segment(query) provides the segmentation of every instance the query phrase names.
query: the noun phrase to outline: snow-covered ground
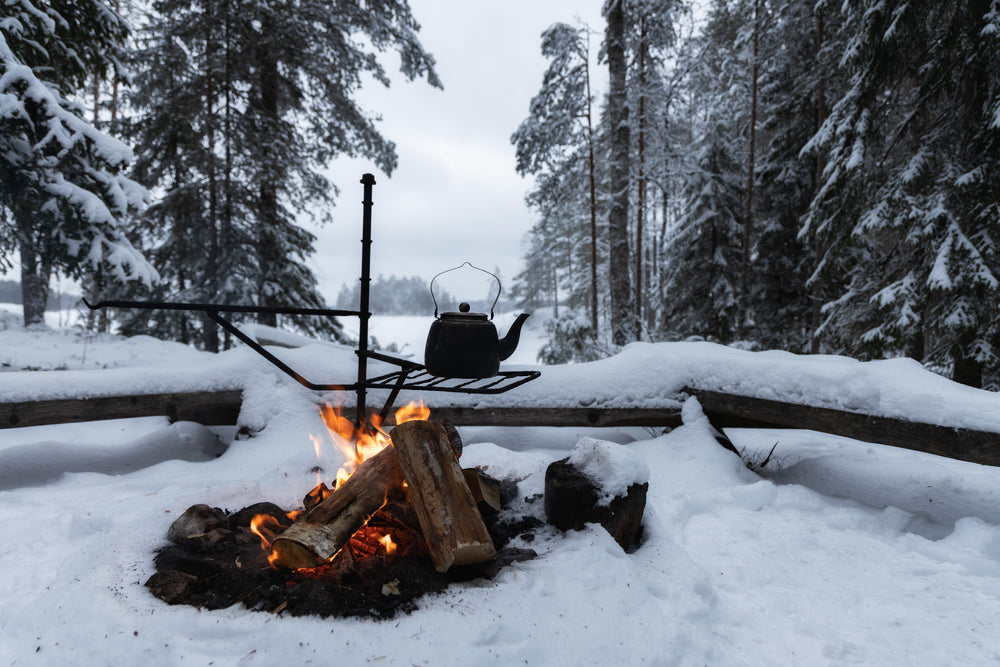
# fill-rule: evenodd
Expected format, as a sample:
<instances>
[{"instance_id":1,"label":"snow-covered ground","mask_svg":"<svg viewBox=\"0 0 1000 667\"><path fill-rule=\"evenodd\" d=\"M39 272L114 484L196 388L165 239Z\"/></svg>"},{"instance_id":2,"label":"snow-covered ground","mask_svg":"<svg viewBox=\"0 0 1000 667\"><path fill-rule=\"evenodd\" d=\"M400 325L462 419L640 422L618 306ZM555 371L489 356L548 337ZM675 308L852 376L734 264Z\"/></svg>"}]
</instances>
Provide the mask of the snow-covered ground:
<instances>
[{"instance_id":1,"label":"snow-covered ground","mask_svg":"<svg viewBox=\"0 0 1000 667\"><path fill-rule=\"evenodd\" d=\"M418 611L386 622L287 617L235 608L212 612L164 605L143 587L170 522L189 506L199 502L234 510L264 499L292 507L313 484L316 455L310 436L325 434L315 396L243 349L212 356L155 339L87 338L67 331L27 332L8 322L0 338L0 399L114 392L166 386L243 386L242 422L257 431L253 438L231 442L232 429L216 429L221 443L195 425L169 425L161 418L0 430L0 519L7 535L0 545L0 664L176 664L609 665L890 665L996 664L1000 659L1000 470L811 432L734 430L728 434L758 462L777 444L767 471L758 475L717 444L695 401L684 403L685 425L673 431L496 428L464 430L463 466L484 465L496 477L520 479L517 511L540 513L540 503L525 500L542 491L547 463L566 456L583 436L618 440L650 470L644 544L626 555L601 528L566 534L544 528L529 545L540 557L506 568L495 581L463 584L421 601ZM706 385L961 426L1000 427L1000 396L957 386L904 361L866 363L840 358L742 352L708 344L633 345L613 359L578 366L543 368L542 378L504 396L506 402L610 405L653 404L696 378ZM279 352L320 380L351 370L351 351L328 345ZM379 342L408 343L419 360L427 320L375 323ZM327 439L320 464L331 472L341 461ZM517 354L532 355L538 339L529 332Z\"/></svg>"}]
</instances>

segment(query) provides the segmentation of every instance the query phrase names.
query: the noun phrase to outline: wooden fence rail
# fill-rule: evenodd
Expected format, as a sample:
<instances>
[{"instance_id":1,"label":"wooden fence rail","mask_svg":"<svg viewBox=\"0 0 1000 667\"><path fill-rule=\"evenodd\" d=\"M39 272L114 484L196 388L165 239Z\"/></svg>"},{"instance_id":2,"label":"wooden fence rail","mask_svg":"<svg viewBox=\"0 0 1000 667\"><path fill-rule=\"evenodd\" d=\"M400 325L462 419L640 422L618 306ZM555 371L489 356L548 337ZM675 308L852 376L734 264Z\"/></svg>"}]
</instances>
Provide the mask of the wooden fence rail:
<instances>
[{"instance_id":1,"label":"wooden fence rail","mask_svg":"<svg viewBox=\"0 0 1000 667\"><path fill-rule=\"evenodd\" d=\"M1000 466L1000 433L917 422L856 412L730 394L686 387L683 393L697 397L708 419L716 428L757 427L810 429L870 442L894 446L987 465ZM174 420L188 420L210 425L236 425L242 401L240 390L221 390L205 392L93 397L28 401L0 404L0 429L5 428L135 417L164 415ZM682 425L680 410L675 402L671 407L657 408L509 407L434 407L431 414L434 419L446 418L457 426L525 426L614 427L641 426L669 428Z\"/></svg>"}]
</instances>

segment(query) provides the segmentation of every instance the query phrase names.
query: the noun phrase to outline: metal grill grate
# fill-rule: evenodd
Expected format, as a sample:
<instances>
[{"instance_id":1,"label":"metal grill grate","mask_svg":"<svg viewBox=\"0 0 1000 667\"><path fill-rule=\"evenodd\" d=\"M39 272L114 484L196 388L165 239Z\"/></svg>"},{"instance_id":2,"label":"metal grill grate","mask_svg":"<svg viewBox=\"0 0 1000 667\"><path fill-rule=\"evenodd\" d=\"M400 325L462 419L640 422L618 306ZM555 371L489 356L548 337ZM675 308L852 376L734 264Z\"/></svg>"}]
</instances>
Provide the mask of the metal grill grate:
<instances>
[{"instance_id":1,"label":"metal grill grate","mask_svg":"<svg viewBox=\"0 0 1000 667\"><path fill-rule=\"evenodd\" d=\"M475 379L440 377L432 375L422 367L405 368L395 372L368 379L365 385L370 389L415 390L452 392L474 394L500 394L524 384L540 376L540 371L500 371L492 377Z\"/></svg>"}]
</instances>

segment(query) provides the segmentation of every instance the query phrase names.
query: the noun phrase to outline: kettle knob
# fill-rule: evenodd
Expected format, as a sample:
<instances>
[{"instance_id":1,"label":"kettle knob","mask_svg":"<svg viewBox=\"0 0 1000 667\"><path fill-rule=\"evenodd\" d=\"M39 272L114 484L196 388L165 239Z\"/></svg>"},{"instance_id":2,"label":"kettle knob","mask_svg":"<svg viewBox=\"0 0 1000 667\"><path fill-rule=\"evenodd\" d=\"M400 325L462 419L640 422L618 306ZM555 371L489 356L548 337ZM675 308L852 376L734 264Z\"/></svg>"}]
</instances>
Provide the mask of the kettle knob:
<instances>
[{"instance_id":1,"label":"kettle knob","mask_svg":"<svg viewBox=\"0 0 1000 667\"><path fill-rule=\"evenodd\" d=\"M470 311L470 306L467 302L463 302L459 304L459 311L463 313L466 313Z\"/></svg>"}]
</instances>

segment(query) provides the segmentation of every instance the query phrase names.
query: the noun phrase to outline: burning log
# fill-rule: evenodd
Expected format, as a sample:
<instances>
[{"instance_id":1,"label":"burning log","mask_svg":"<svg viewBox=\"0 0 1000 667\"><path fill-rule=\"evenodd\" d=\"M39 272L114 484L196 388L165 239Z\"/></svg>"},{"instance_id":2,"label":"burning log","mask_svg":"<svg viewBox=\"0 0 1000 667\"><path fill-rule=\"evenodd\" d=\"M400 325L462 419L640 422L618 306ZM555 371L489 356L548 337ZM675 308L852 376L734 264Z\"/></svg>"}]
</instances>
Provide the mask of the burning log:
<instances>
[{"instance_id":1,"label":"burning log","mask_svg":"<svg viewBox=\"0 0 1000 667\"><path fill-rule=\"evenodd\" d=\"M446 572L451 566L485 562L495 558L495 548L454 454L447 431L439 423L423 421L408 421L391 430L390 436L402 473L406 480L416 513L435 568L438 572Z\"/></svg>"},{"instance_id":2,"label":"burning log","mask_svg":"<svg viewBox=\"0 0 1000 667\"><path fill-rule=\"evenodd\" d=\"M307 512L272 542L270 560L273 565L290 569L315 568L328 561L351 539L352 534L389 499L403 496L403 474L394 447L387 447L360 464L356 471L333 492L321 485L306 497ZM454 427L440 427L446 434L445 442L450 459L456 462L462 448L461 439Z\"/></svg>"},{"instance_id":3,"label":"burning log","mask_svg":"<svg viewBox=\"0 0 1000 667\"><path fill-rule=\"evenodd\" d=\"M364 461L350 477L324 500L315 505L310 511L274 540L270 560L273 565L294 569L316 567L330 558L347 543L353 533L390 497L402 493L403 475L394 450L387 448Z\"/></svg>"}]
</instances>

